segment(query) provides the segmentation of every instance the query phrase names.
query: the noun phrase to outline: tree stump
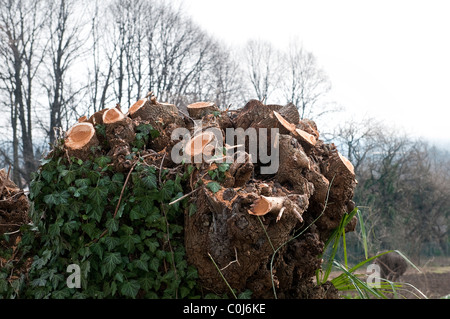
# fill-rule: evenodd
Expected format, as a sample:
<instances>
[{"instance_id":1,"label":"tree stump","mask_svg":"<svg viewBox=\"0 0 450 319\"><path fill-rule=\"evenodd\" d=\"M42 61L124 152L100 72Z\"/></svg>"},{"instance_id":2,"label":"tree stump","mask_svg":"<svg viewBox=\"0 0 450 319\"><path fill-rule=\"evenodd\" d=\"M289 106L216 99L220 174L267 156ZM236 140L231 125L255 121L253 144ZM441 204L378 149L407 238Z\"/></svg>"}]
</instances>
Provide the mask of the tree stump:
<instances>
[{"instance_id":1,"label":"tree stump","mask_svg":"<svg viewBox=\"0 0 450 319\"><path fill-rule=\"evenodd\" d=\"M144 279L123 278L127 283L120 282L122 293L135 296L153 288L147 275L161 272L157 280L170 277L182 283L185 270L175 274L172 264L187 263L198 271L197 284L201 293L230 294L229 286L238 293L251 289L253 298L274 298L274 290L279 298L322 298L326 296L326 285L317 287L312 278L321 264L324 243L345 214L353 206L352 198L356 182L352 164L341 155L333 144L326 144L321 140L315 123L305 119L300 120L295 105L266 105L257 100L252 100L229 116L210 102L197 102L186 107L190 117L180 116L176 105L158 102L151 92L137 102L124 115L119 106L97 112L88 118L83 117L67 132L63 149L52 154L65 160L71 156L81 159L83 163L95 163L97 171L81 174L76 181L70 178L70 165L59 169L57 179L67 181L70 192L81 192L88 184L92 193L86 194L88 199L96 199L91 207L77 207L76 220L87 243L82 243L82 253L100 253L98 245L107 245L109 268L124 260L140 271L147 271ZM265 129L279 129L275 141L269 133L266 140L246 140L243 146L226 139L226 128L253 129L258 133ZM262 164L260 149L255 153L248 150L259 143L277 147L278 155L278 171L261 174L255 169ZM166 233L155 236L150 229L133 229L133 222L156 224L163 229L176 230L177 236L181 236L185 247L171 250L173 234ZM53 211L57 206L63 216L68 212L59 196L66 196L66 190L58 190L58 194L40 194L53 205L45 213L48 220L60 221ZM106 238L114 233L118 234L117 240L131 251L115 259L112 238ZM103 207L93 222L85 222L95 205ZM115 183L119 183L120 193L102 197ZM171 151L176 147L186 160L176 162ZM154 261L156 251L163 257L164 262ZM137 201L146 208L130 209ZM144 246L140 241L141 236L150 236ZM99 176L108 175L101 183L94 181ZM51 227L55 234L64 236L57 227ZM168 217L174 218L179 224L169 224ZM99 225L103 230L96 233L91 229ZM165 202L172 196L177 197L169 203ZM70 234L75 233L70 229L63 228ZM121 202L122 198L128 198L129 202ZM148 187L145 192L138 187ZM174 288L177 298L179 291Z\"/></svg>"}]
</instances>

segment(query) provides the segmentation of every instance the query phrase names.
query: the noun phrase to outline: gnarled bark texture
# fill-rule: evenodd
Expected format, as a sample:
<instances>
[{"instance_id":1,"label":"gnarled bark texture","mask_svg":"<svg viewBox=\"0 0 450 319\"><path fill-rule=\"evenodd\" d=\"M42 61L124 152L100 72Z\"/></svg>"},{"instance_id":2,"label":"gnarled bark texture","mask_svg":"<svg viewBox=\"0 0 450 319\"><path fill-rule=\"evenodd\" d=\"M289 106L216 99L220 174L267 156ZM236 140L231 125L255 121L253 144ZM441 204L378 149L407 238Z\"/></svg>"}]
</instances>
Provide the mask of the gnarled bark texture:
<instances>
[{"instance_id":1,"label":"gnarled bark texture","mask_svg":"<svg viewBox=\"0 0 450 319\"><path fill-rule=\"evenodd\" d=\"M316 124L312 121L299 118L295 105L265 105L257 100L251 100L242 108L234 112L222 111L211 102L200 102L188 106L189 115L179 112L175 105L158 102L150 92L147 97L136 102L125 115L118 107L100 111L74 125L67 134L65 146L69 155L84 158L92 156L92 146L106 147L106 153L114 159L112 164L117 171L128 173L136 156L132 151L132 145L142 124L149 124L159 132L159 136L150 139L145 147L148 154L155 154L155 163L150 163L152 157L145 158L148 163L161 168L171 165L187 165L171 161L171 150L180 141L171 139L175 128L187 128L191 138L182 149L191 157L200 157L184 190L184 194L191 193L189 201L197 208L185 212L185 246L188 262L198 269L199 279L204 289L219 294L230 293L227 283L238 293L250 288L255 298L274 298L274 288L278 298L337 298L337 292L330 283L316 287L312 278L322 262L320 258L325 242L345 213L351 211L354 206L352 199L356 182L352 164L339 153L334 144L326 144L321 140ZM248 141L240 147L225 144L220 149L217 135L212 136L207 130L214 129L221 134L224 142L228 128L254 129L258 131L278 128L278 134L273 136L268 132L269 141L256 142L279 148L279 169L271 174L261 174L259 158L252 158L250 149L256 141ZM98 123L105 126L105 136L100 135ZM346 230L351 231L355 226L356 218ZM220 187L210 187L214 183L218 183Z\"/></svg>"}]
</instances>

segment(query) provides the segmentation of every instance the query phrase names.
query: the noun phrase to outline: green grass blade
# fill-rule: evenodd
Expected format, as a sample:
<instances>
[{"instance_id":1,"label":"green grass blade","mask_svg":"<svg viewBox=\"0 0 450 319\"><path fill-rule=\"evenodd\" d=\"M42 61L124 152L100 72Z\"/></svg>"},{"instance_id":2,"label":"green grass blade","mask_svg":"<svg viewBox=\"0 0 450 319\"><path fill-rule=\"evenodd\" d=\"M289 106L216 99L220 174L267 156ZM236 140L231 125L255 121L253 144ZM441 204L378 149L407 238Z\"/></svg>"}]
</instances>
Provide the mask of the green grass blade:
<instances>
[{"instance_id":1,"label":"green grass blade","mask_svg":"<svg viewBox=\"0 0 450 319\"><path fill-rule=\"evenodd\" d=\"M347 290L355 290L361 298L366 299L371 295L378 298L386 299L387 297L381 292L377 289L372 287L366 282L360 279L358 275L354 274L346 269L343 265L336 261L333 261L334 265L343 272L341 279L342 281L343 279L348 280L346 286ZM335 285L334 278L331 282ZM348 282L352 284L350 286ZM351 289L353 285L353 289Z\"/></svg>"},{"instance_id":2,"label":"green grass blade","mask_svg":"<svg viewBox=\"0 0 450 319\"><path fill-rule=\"evenodd\" d=\"M368 260L368 248L367 239L367 235L361 212L358 208L357 210L357 213L359 224L360 225L362 238L364 250L366 260L367 258Z\"/></svg>"},{"instance_id":3,"label":"green grass blade","mask_svg":"<svg viewBox=\"0 0 450 319\"><path fill-rule=\"evenodd\" d=\"M394 251L398 254L408 263L415 269L420 273L422 273L422 271L413 263L402 253L398 250L392 250Z\"/></svg>"},{"instance_id":4,"label":"green grass blade","mask_svg":"<svg viewBox=\"0 0 450 319\"><path fill-rule=\"evenodd\" d=\"M208 251L208 255L216 268L220 275L231 292L235 299L237 299L237 297L234 291L224 276L222 272L219 268L212 256L211 256L209 252Z\"/></svg>"},{"instance_id":5,"label":"green grass blade","mask_svg":"<svg viewBox=\"0 0 450 319\"><path fill-rule=\"evenodd\" d=\"M318 278L318 274L316 271L316 279L320 279L317 281L320 284L327 281L333 265L333 262L337 253L339 246L341 237L343 238L344 252L344 256L347 260L346 244L345 239L345 229L348 224L357 213L358 209L356 207L352 212L344 214L344 215L340 222L339 226L335 229L326 242L324 248L323 253L320 258L322 258L325 253L330 245L332 245L332 249L330 257L329 257L324 270L325 270L323 277L321 279ZM344 263L347 265L347 262Z\"/></svg>"}]
</instances>

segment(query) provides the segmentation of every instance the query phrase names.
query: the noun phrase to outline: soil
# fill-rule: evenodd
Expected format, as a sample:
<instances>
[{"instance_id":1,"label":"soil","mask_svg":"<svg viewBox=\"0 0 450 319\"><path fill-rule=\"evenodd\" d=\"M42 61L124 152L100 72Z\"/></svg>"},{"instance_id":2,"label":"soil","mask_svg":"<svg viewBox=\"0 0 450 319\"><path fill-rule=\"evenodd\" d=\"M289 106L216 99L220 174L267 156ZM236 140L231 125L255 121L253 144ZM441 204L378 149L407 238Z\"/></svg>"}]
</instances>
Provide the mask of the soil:
<instances>
[{"instance_id":1,"label":"soil","mask_svg":"<svg viewBox=\"0 0 450 319\"><path fill-rule=\"evenodd\" d=\"M409 271L401 277L400 281L411 284L418 289L429 298L433 299L442 297L450 294L450 271L442 272L436 272L424 271L423 273L419 273L416 271ZM410 293L409 293L404 296L410 298L418 298Z\"/></svg>"}]
</instances>

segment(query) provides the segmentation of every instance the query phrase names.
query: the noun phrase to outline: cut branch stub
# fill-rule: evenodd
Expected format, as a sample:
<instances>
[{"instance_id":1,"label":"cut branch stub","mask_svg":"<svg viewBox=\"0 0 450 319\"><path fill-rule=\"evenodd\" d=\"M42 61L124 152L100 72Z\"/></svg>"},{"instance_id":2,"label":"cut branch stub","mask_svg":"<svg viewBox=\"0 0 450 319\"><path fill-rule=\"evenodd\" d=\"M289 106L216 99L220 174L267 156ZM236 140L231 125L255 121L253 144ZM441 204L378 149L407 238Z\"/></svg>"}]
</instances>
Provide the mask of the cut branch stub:
<instances>
[{"instance_id":1,"label":"cut branch stub","mask_svg":"<svg viewBox=\"0 0 450 319\"><path fill-rule=\"evenodd\" d=\"M120 121L125 118L124 114L118 109L116 108L112 108L107 110L103 113L102 119L104 124L109 124L114 123Z\"/></svg>"},{"instance_id":2,"label":"cut branch stub","mask_svg":"<svg viewBox=\"0 0 450 319\"><path fill-rule=\"evenodd\" d=\"M103 114L103 122L106 128L106 138L111 148L107 155L112 156L114 165L117 171L124 171L130 168L132 164L130 160L126 158L131 152L130 144L134 141L136 135L134 129L133 120L122 113L118 107L106 110Z\"/></svg>"},{"instance_id":3,"label":"cut branch stub","mask_svg":"<svg viewBox=\"0 0 450 319\"><path fill-rule=\"evenodd\" d=\"M115 147L116 144L130 144L135 138L135 134L134 129L133 122L130 118L125 116L118 108L112 108L105 111L103 115L102 121L106 127L106 135L111 147Z\"/></svg>"},{"instance_id":4,"label":"cut branch stub","mask_svg":"<svg viewBox=\"0 0 450 319\"><path fill-rule=\"evenodd\" d=\"M245 152L241 151L237 151L233 157L233 163L231 164L228 173L233 177L234 181L233 187L241 187L245 185L251 178L254 170L254 164L253 166L251 155Z\"/></svg>"},{"instance_id":5,"label":"cut branch stub","mask_svg":"<svg viewBox=\"0 0 450 319\"><path fill-rule=\"evenodd\" d=\"M149 102L148 98L144 98L137 101L129 108L128 112L132 118L133 116L133 114L137 112L139 109L143 108L145 104L149 103Z\"/></svg>"},{"instance_id":6,"label":"cut branch stub","mask_svg":"<svg viewBox=\"0 0 450 319\"><path fill-rule=\"evenodd\" d=\"M103 124L103 113L107 111L108 109L106 108L96 112L89 117L88 122L89 122L94 125L101 124Z\"/></svg>"},{"instance_id":7,"label":"cut branch stub","mask_svg":"<svg viewBox=\"0 0 450 319\"><path fill-rule=\"evenodd\" d=\"M178 109L175 105L167 103L162 103L158 102L152 97L154 99L148 100L148 98L140 99L130 107L128 113L132 119L139 117L143 121L147 121L156 129L158 129L158 124L164 124L164 126L174 123L178 124L182 127L183 122L182 118L179 116Z\"/></svg>"},{"instance_id":8,"label":"cut branch stub","mask_svg":"<svg viewBox=\"0 0 450 319\"><path fill-rule=\"evenodd\" d=\"M295 125L289 122L279 113L275 111L273 111L274 114L278 121L279 125L277 126L280 130L280 134L289 134L289 133L297 139L303 146L307 146L308 149L316 144L317 140L315 136L304 131L300 129L297 129Z\"/></svg>"},{"instance_id":9,"label":"cut branch stub","mask_svg":"<svg viewBox=\"0 0 450 319\"><path fill-rule=\"evenodd\" d=\"M344 214L348 212L349 204L353 197L357 181L356 182L353 166L347 158L340 154L337 150L332 150L326 165L323 165L324 169L323 174L331 183L329 194L329 202L333 203L333 205L328 205L322 217L317 222L318 227L324 231L322 236L328 236L331 231L337 227Z\"/></svg>"},{"instance_id":10,"label":"cut branch stub","mask_svg":"<svg viewBox=\"0 0 450 319\"><path fill-rule=\"evenodd\" d=\"M279 137L279 167L276 176L276 180L282 184L288 182L293 188L294 192L301 194L310 194L311 190L309 189L308 182L304 175L311 167L311 161L304 151L302 147L296 139L290 135L281 134Z\"/></svg>"},{"instance_id":11,"label":"cut branch stub","mask_svg":"<svg viewBox=\"0 0 450 319\"><path fill-rule=\"evenodd\" d=\"M348 170L353 175L355 175L354 168L353 164L344 156L339 152L338 153L339 157L342 162Z\"/></svg>"},{"instance_id":12,"label":"cut branch stub","mask_svg":"<svg viewBox=\"0 0 450 319\"><path fill-rule=\"evenodd\" d=\"M290 122L294 124L298 124L300 122L300 118L298 110L296 106L292 103L288 103L288 104L284 106L279 110L279 114L285 118L289 119Z\"/></svg>"},{"instance_id":13,"label":"cut branch stub","mask_svg":"<svg viewBox=\"0 0 450 319\"><path fill-rule=\"evenodd\" d=\"M316 123L314 121L307 119L302 119L296 126L297 128L302 130L314 136L316 139L317 140L319 139L320 135L318 131Z\"/></svg>"},{"instance_id":14,"label":"cut branch stub","mask_svg":"<svg viewBox=\"0 0 450 319\"><path fill-rule=\"evenodd\" d=\"M296 204L289 199L285 197L270 197L262 195L261 196L251 207L247 212L252 215L261 216L265 215L269 213L277 213L277 221L279 221L285 210L290 213L291 213L301 222L303 222L302 214L305 209L301 208Z\"/></svg>"},{"instance_id":15,"label":"cut branch stub","mask_svg":"<svg viewBox=\"0 0 450 319\"><path fill-rule=\"evenodd\" d=\"M188 112L190 117L194 119L199 119L208 114L210 114L214 112L219 112L219 110L217 106L212 102L195 102L197 103L189 104L187 107Z\"/></svg>"},{"instance_id":16,"label":"cut branch stub","mask_svg":"<svg viewBox=\"0 0 450 319\"><path fill-rule=\"evenodd\" d=\"M280 130L280 134L287 134L295 131L295 125L289 122L282 116L276 111L273 111L273 113L278 121L279 124L278 127Z\"/></svg>"},{"instance_id":17,"label":"cut branch stub","mask_svg":"<svg viewBox=\"0 0 450 319\"><path fill-rule=\"evenodd\" d=\"M315 136L304 131L300 129L295 129L294 137L296 137L300 142L304 144L305 143L311 145L309 146L314 146L317 142L317 140Z\"/></svg>"},{"instance_id":18,"label":"cut branch stub","mask_svg":"<svg viewBox=\"0 0 450 319\"><path fill-rule=\"evenodd\" d=\"M190 156L195 160L198 158L195 158L201 154L202 154L202 160L203 158L203 153L205 149L205 148L214 138L214 133L210 132L203 132L199 134L198 134L189 140L185 147L184 148L184 153ZM208 152L211 150L207 150ZM207 155L208 157L208 154L204 154Z\"/></svg>"},{"instance_id":19,"label":"cut branch stub","mask_svg":"<svg viewBox=\"0 0 450 319\"><path fill-rule=\"evenodd\" d=\"M262 216L268 213L273 212L277 213L281 210L286 199L285 197L267 197L263 195L261 195L261 197L250 207L252 208L248 210L248 213L254 215L258 216Z\"/></svg>"},{"instance_id":20,"label":"cut branch stub","mask_svg":"<svg viewBox=\"0 0 450 319\"><path fill-rule=\"evenodd\" d=\"M96 135L95 130L92 124L88 122L81 122L83 123L78 123L71 127L66 134L65 143L66 148L70 156L74 156L78 158L85 159L90 151L90 147L100 145Z\"/></svg>"}]
</instances>

